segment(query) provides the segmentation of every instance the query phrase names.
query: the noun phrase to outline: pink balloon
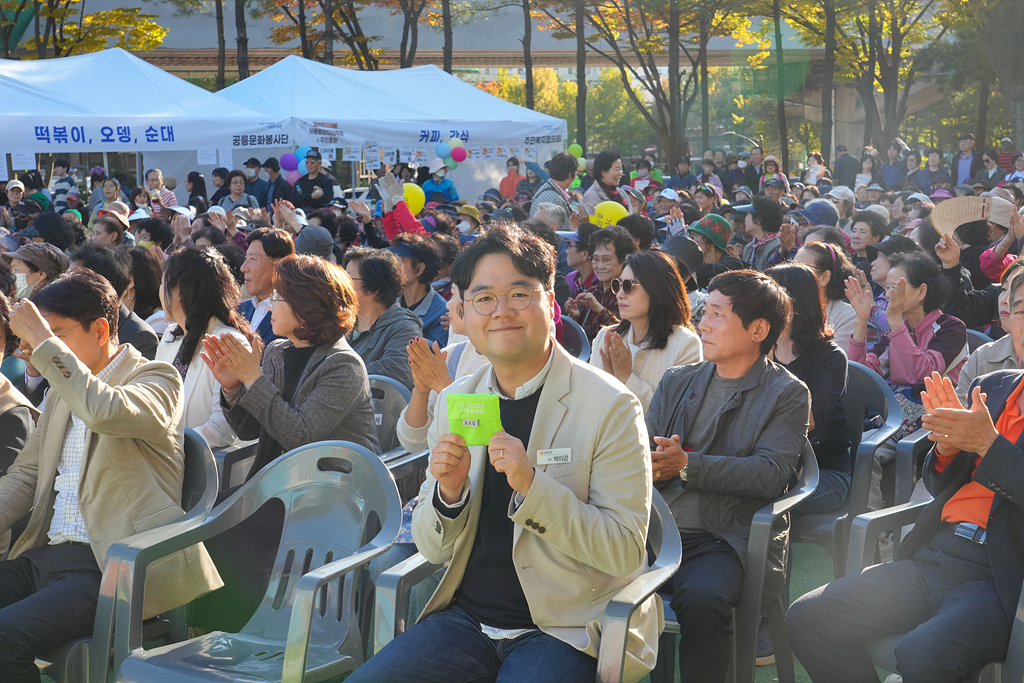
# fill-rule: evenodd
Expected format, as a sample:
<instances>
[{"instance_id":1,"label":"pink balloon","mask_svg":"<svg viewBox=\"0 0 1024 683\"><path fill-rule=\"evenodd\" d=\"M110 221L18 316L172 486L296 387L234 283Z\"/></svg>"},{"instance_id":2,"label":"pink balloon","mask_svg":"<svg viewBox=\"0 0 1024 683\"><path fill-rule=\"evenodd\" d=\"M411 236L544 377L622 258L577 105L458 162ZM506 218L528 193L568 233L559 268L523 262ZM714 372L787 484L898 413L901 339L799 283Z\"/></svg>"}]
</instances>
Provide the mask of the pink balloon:
<instances>
[{"instance_id":1,"label":"pink balloon","mask_svg":"<svg viewBox=\"0 0 1024 683\"><path fill-rule=\"evenodd\" d=\"M451 154L451 158L455 161L460 163L466 160L467 154L467 150L463 147L456 147L452 149Z\"/></svg>"},{"instance_id":2,"label":"pink balloon","mask_svg":"<svg viewBox=\"0 0 1024 683\"><path fill-rule=\"evenodd\" d=\"M279 161L281 168L286 171L292 171L297 169L298 163L298 159L294 153L286 153L281 156Z\"/></svg>"},{"instance_id":3,"label":"pink balloon","mask_svg":"<svg viewBox=\"0 0 1024 683\"><path fill-rule=\"evenodd\" d=\"M294 186L297 181L302 177L298 170L292 169L294 170L289 171L286 177L288 183Z\"/></svg>"}]
</instances>

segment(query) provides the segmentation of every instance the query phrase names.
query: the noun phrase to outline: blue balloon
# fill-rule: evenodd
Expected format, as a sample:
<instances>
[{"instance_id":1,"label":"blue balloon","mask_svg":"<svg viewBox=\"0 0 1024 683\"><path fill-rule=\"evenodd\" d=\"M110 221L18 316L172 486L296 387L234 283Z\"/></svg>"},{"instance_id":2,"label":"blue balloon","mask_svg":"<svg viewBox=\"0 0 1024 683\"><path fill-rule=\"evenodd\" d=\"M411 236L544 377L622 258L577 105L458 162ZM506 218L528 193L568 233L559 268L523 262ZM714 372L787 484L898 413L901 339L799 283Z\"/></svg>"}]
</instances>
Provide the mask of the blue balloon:
<instances>
[{"instance_id":1,"label":"blue balloon","mask_svg":"<svg viewBox=\"0 0 1024 683\"><path fill-rule=\"evenodd\" d=\"M305 159L301 159L298 163L297 169L301 175L307 175L308 171Z\"/></svg>"},{"instance_id":2,"label":"blue balloon","mask_svg":"<svg viewBox=\"0 0 1024 683\"><path fill-rule=\"evenodd\" d=\"M296 150L295 154L300 160L305 158L309 151L311 151L311 147L307 146L301 146Z\"/></svg>"},{"instance_id":3,"label":"blue balloon","mask_svg":"<svg viewBox=\"0 0 1024 683\"><path fill-rule=\"evenodd\" d=\"M451 148L448 144L444 143L439 143L435 148L435 152L439 158L444 159L449 157L451 153Z\"/></svg>"}]
</instances>

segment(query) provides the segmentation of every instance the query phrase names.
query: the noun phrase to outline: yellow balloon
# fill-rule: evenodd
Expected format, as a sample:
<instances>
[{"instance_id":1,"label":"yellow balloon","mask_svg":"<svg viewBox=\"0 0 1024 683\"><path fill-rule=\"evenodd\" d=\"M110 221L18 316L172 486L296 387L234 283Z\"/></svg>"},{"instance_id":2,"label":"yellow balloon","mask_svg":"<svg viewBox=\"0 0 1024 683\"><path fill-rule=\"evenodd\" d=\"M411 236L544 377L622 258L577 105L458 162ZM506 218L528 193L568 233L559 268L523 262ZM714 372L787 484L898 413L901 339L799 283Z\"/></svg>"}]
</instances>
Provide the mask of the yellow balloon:
<instances>
[{"instance_id":1,"label":"yellow balloon","mask_svg":"<svg viewBox=\"0 0 1024 683\"><path fill-rule=\"evenodd\" d=\"M419 214L424 208L426 201L424 192L420 186L413 182L406 182L403 186L403 195L407 206L413 215Z\"/></svg>"},{"instance_id":2,"label":"yellow balloon","mask_svg":"<svg viewBox=\"0 0 1024 683\"><path fill-rule=\"evenodd\" d=\"M616 225L618 221L628 215L627 209L622 205L617 202L611 201L605 201L598 204L595 208L595 214L592 218L594 223L602 228Z\"/></svg>"}]
</instances>

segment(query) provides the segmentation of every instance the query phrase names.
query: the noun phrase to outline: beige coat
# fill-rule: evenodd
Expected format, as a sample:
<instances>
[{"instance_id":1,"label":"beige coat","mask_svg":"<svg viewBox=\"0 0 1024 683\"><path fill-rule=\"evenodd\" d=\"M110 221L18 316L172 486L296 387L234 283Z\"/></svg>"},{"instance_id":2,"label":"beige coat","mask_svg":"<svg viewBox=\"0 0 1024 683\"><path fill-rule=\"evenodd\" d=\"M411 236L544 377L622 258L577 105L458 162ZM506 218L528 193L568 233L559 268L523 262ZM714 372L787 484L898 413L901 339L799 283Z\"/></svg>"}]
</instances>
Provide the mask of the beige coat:
<instances>
[{"instance_id":1,"label":"beige coat","mask_svg":"<svg viewBox=\"0 0 1024 683\"><path fill-rule=\"evenodd\" d=\"M697 363L703 360L701 342L697 334L685 326L680 325L675 327L664 349L655 349L637 348L633 353L633 369L625 384L639 399L645 414L665 371L672 367ZM592 366L611 372L604 365L600 350L604 348L607 335L616 333L613 327L601 329L595 338L589 362ZM635 344L632 327L623 339L627 346Z\"/></svg>"},{"instance_id":2,"label":"beige coat","mask_svg":"<svg viewBox=\"0 0 1024 683\"><path fill-rule=\"evenodd\" d=\"M109 546L134 535L177 520L184 515L180 503L183 474L183 428L180 402L182 386L178 372L168 364L145 360L135 348L127 344L124 357L107 384L96 379L61 340L52 337L40 344L34 353L34 365L49 383L50 391L36 429L6 476L0 479L0 531L5 531L31 511L29 523L10 553L10 560L31 549L46 545L56 497L54 483L61 452L72 412L87 424L86 444L79 489L80 509L99 567L104 568ZM145 618L173 609L223 585L205 548L200 544L152 563L147 574L144 611Z\"/></svg>"},{"instance_id":3,"label":"beige coat","mask_svg":"<svg viewBox=\"0 0 1024 683\"><path fill-rule=\"evenodd\" d=\"M645 547L652 497L652 478L647 431L639 402L619 381L576 360L554 343L554 358L541 394L527 451L537 470L533 485L517 511L510 508L510 520L515 524L512 557L535 623L546 633L596 658L605 606L614 595L647 569ZM486 447L471 447L470 500L456 519L445 518L434 509L432 498L437 481L428 473L413 515L412 531L418 550L432 563L452 561L420 618L449 607L464 574L477 531L487 459ZM634 613L628 638L623 681L638 681L654 667L658 636L664 625L661 598L655 594ZM432 447L449 428L445 396L449 393L486 393L491 367L486 365L472 375L456 381L442 392L428 438ZM537 450L571 447L571 463L536 466Z\"/></svg>"},{"instance_id":4,"label":"beige coat","mask_svg":"<svg viewBox=\"0 0 1024 683\"><path fill-rule=\"evenodd\" d=\"M957 384L956 392L960 400L964 405L968 405L967 398L971 383L978 377L998 370L1009 369L1021 369L1013 344L1012 335L1007 334L999 339L985 344L976 349L969 357L961 369Z\"/></svg>"}]
</instances>

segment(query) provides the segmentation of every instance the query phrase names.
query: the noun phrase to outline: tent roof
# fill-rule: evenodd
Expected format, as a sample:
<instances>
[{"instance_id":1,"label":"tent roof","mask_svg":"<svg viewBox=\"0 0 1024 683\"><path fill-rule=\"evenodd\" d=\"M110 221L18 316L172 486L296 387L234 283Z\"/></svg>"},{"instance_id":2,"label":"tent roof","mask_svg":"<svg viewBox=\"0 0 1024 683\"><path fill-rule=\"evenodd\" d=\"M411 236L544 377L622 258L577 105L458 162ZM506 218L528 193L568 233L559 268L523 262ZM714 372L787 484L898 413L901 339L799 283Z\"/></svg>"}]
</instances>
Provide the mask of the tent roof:
<instances>
[{"instance_id":1,"label":"tent roof","mask_svg":"<svg viewBox=\"0 0 1024 683\"><path fill-rule=\"evenodd\" d=\"M235 102L247 104L276 118L294 117L308 121L338 122L399 121L435 125L516 122L545 126L553 130L564 124L562 120L511 103L491 95L432 65L385 71L358 71L331 66L292 55L272 66L221 91L220 95Z\"/></svg>"}]
</instances>

